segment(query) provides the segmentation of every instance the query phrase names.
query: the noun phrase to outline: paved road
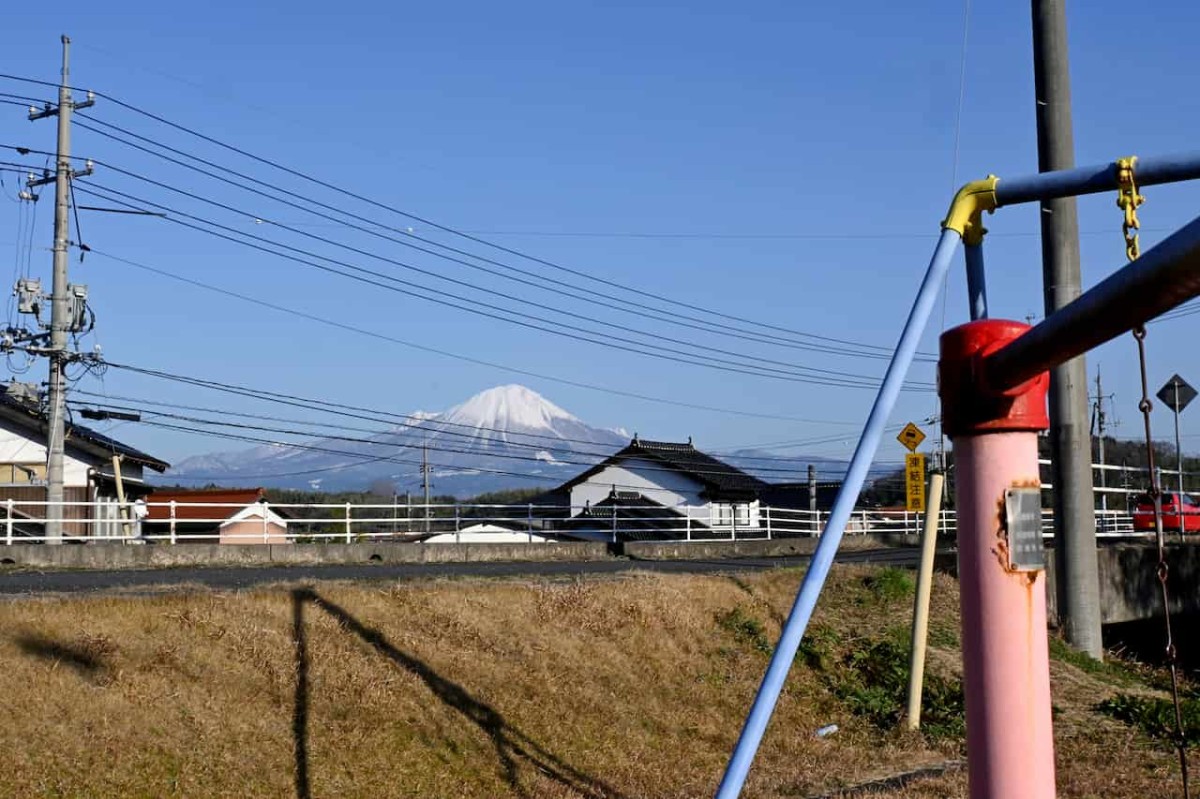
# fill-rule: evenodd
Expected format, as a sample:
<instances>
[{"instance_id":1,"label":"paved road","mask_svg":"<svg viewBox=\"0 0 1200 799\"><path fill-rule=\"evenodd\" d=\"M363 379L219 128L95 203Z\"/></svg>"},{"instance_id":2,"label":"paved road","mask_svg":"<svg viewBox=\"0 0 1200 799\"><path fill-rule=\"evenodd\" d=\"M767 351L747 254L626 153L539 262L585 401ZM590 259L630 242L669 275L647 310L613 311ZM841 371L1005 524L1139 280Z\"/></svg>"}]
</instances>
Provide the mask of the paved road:
<instances>
[{"instance_id":1,"label":"paved road","mask_svg":"<svg viewBox=\"0 0 1200 799\"><path fill-rule=\"evenodd\" d=\"M531 576L560 577L566 576L616 574L637 571L699 574L753 571L805 565L808 557L789 557L664 561L618 559L590 562L523 562L420 564L384 564L197 568L95 571L50 571L16 570L0 571L0 595L13 599L49 594L106 592L137 593L176 589L205 588L219 590L243 589L273 583L309 582L323 580L392 581L455 577L474 577L497 578ZM880 549L839 553L837 561L849 563L914 564L918 556L916 549Z\"/></svg>"}]
</instances>

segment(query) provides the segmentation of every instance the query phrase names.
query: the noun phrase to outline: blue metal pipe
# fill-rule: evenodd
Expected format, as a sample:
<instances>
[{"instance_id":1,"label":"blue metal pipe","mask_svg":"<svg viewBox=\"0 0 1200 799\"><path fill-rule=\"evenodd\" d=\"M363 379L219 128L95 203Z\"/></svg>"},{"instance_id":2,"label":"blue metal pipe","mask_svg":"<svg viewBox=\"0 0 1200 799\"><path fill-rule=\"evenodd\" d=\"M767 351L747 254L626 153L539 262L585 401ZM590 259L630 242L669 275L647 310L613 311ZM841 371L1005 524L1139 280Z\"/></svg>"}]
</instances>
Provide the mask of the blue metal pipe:
<instances>
[{"instance_id":1,"label":"blue metal pipe","mask_svg":"<svg viewBox=\"0 0 1200 799\"><path fill-rule=\"evenodd\" d=\"M1014 387L1200 295L1200 216L1146 251L1135 261L1124 266L985 360L983 370L988 384L997 390Z\"/></svg>"},{"instance_id":2,"label":"blue metal pipe","mask_svg":"<svg viewBox=\"0 0 1200 799\"><path fill-rule=\"evenodd\" d=\"M982 244L965 244L964 248L970 317L972 321L988 319L988 312L985 269Z\"/></svg>"},{"instance_id":3,"label":"blue metal pipe","mask_svg":"<svg viewBox=\"0 0 1200 799\"><path fill-rule=\"evenodd\" d=\"M1113 163L1088 166L1021 177L999 179L995 189L996 207L1109 191L1117 188L1117 164ZM1135 169L1137 186L1148 186L1200 178L1200 152L1170 156L1138 158Z\"/></svg>"},{"instance_id":4,"label":"blue metal pipe","mask_svg":"<svg viewBox=\"0 0 1200 799\"><path fill-rule=\"evenodd\" d=\"M831 566L846 526L878 447L884 428L893 409L905 377L960 239L955 230L945 229L942 233L899 340L830 515L794 603L716 795L717 799L735 799L739 795Z\"/></svg>"}]
</instances>

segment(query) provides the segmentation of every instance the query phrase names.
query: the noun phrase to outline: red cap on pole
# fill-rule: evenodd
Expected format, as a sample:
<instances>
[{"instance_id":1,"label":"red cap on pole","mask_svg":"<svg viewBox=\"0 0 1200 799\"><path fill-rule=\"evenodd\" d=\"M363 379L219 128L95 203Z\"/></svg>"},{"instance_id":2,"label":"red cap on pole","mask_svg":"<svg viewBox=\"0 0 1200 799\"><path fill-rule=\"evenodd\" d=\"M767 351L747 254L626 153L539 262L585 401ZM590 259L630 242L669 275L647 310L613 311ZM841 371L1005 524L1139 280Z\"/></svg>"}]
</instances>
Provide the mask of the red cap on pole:
<instances>
[{"instance_id":1,"label":"red cap on pole","mask_svg":"<svg viewBox=\"0 0 1200 799\"><path fill-rule=\"evenodd\" d=\"M970 322L944 332L940 338L939 395L942 401L942 427L949 436L975 435L993 432L1041 431L1049 428L1046 403L1049 375L1044 373L1011 389L997 390L990 386L986 372L985 358L1031 329L1029 325L1011 320L990 319Z\"/></svg>"}]
</instances>

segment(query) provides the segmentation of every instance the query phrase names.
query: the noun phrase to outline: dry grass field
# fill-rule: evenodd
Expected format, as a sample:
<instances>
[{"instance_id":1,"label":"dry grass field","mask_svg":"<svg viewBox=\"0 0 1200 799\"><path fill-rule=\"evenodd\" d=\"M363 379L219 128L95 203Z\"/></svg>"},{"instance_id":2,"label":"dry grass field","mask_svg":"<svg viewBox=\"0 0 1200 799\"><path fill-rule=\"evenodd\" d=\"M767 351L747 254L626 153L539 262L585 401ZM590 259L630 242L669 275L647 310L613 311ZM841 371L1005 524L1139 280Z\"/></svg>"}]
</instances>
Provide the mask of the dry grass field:
<instances>
[{"instance_id":1,"label":"dry grass field","mask_svg":"<svg viewBox=\"0 0 1200 799\"><path fill-rule=\"evenodd\" d=\"M572 581L439 581L366 587L349 585L287 586L244 593L206 592L11 601L0 604L2 797L703 797L712 795L802 573L783 570L740 577L647 575ZM957 664L956 583L939 574L932 625L930 734L896 731L895 672L909 618L911 595L906 576L867 568L837 567L747 784L746 797L889 796L909 799L965 796ZM1173 755L1132 728L1095 711L1096 703L1120 691L1151 692L1122 672L1081 668L1069 657L1053 663L1060 797L1159 797L1179 795ZM813 731L832 722L841 731L819 740Z\"/></svg>"}]
</instances>

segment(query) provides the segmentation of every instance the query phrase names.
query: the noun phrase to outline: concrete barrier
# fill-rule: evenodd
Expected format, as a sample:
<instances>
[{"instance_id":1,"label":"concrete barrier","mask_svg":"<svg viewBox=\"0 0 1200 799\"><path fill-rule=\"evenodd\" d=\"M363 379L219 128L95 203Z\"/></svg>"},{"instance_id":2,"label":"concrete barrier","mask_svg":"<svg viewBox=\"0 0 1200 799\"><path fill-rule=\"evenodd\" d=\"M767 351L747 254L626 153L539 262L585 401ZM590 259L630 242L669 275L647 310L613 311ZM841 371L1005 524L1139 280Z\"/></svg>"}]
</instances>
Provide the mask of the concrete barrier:
<instances>
[{"instance_id":1,"label":"concrete barrier","mask_svg":"<svg viewBox=\"0 0 1200 799\"><path fill-rule=\"evenodd\" d=\"M1101 546L1097 551L1100 588L1101 619L1103 624L1130 622L1161 616L1163 605L1157 571L1158 558L1156 546L1143 544ZM1169 545L1167 554L1169 586L1173 613L1200 613L1200 546L1189 545ZM1051 619L1057 619L1057 600L1054 549L1047 549L1047 609Z\"/></svg>"},{"instance_id":2,"label":"concrete barrier","mask_svg":"<svg viewBox=\"0 0 1200 799\"><path fill-rule=\"evenodd\" d=\"M818 542L817 538L806 537L728 541L706 541L626 542L622 547L622 553L631 558L649 560L684 560L795 556L807 556L813 553ZM860 550L887 547L916 547L920 536L897 534L867 534L844 537L842 543L841 550Z\"/></svg>"},{"instance_id":3,"label":"concrete barrier","mask_svg":"<svg viewBox=\"0 0 1200 799\"><path fill-rule=\"evenodd\" d=\"M377 563L404 564L477 562L584 561L604 560L611 556L608 542L490 543L427 543L368 542L340 543L330 542L305 544L261 544L227 545L202 543L127 545L111 543L49 545L39 544L18 544L0 547L0 564L19 567L77 569L126 569L195 566L299 565ZM804 556L812 555L817 543L817 538L789 538L772 540L627 542L616 549L628 558L646 560L690 560ZM843 538L843 550L874 549L884 547L916 547L917 535L867 534Z\"/></svg>"},{"instance_id":4,"label":"concrete barrier","mask_svg":"<svg viewBox=\"0 0 1200 799\"><path fill-rule=\"evenodd\" d=\"M172 545L72 544L56 545L22 544L0 547L0 566L71 569L128 569L190 566L314 565L318 564L495 562L504 561L583 561L602 560L609 557L607 544L598 542L426 544L420 543L359 542L355 543L226 545L193 543Z\"/></svg>"}]
</instances>

